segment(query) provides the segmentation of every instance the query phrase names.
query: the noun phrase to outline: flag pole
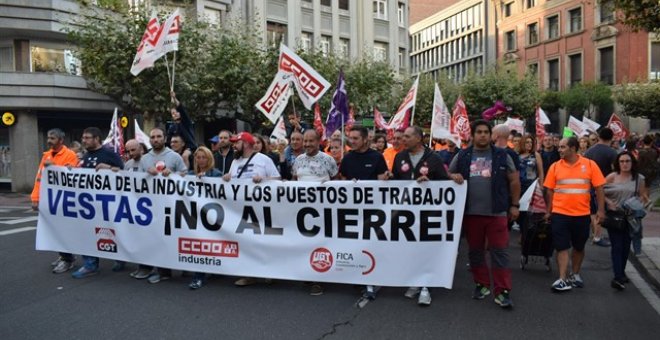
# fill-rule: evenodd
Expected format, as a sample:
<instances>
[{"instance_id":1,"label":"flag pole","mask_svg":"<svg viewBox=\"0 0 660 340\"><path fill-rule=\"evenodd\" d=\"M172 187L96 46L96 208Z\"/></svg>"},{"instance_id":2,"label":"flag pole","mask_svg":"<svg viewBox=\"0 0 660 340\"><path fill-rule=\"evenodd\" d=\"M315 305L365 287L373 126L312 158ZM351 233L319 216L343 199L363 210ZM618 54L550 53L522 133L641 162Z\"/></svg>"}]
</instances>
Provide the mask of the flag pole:
<instances>
[{"instance_id":1,"label":"flag pole","mask_svg":"<svg viewBox=\"0 0 660 340\"><path fill-rule=\"evenodd\" d=\"M171 85L171 89L173 89L175 78L175 74L176 56L176 50L174 50L173 53L173 61L172 72Z\"/></svg>"},{"instance_id":2,"label":"flag pole","mask_svg":"<svg viewBox=\"0 0 660 340\"><path fill-rule=\"evenodd\" d=\"M169 80L171 86L170 87L170 91L173 91L172 80L171 73L170 75L169 62L167 56L167 54L164 55L165 59L165 63L167 71L168 76L168 80Z\"/></svg>"},{"instance_id":3,"label":"flag pole","mask_svg":"<svg viewBox=\"0 0 660 340\"><path fill-rule=\"evenodd\" d=\"M342 112L341 117L341 121L342 123L339 129L340 130L341 138L341 156L343 160L344 154L344 147L345 149L344 140L344 116Z\"/></svg>"}]
</instances>

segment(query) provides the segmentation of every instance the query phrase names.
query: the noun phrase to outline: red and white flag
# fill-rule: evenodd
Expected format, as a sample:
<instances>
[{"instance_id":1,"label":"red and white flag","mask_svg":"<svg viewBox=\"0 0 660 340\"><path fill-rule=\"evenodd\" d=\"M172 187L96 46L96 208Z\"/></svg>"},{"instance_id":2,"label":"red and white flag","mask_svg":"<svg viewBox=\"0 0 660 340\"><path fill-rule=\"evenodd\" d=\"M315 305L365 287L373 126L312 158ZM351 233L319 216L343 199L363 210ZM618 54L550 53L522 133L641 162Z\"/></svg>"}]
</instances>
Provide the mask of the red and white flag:
<instances>
[{"instance_id":1,"label":"red and white flag","mask_svg":"<svg viewBox=\"0 0 660 340\"><path fill-rule=\"evenodd\" d=\"M452 134L457 134L461 139L465 141L470 140L471 136L471 130L470 123L468 115L465 104L462 97L460 95L455 104L453 109L453 113L451 121L450 130Z\"/></svg>"},{"instance_id":2,"label":"red and white flag","mask_svg":"<svg viewBox=\"0 0 660 340\"><path fill-rule=\"evenodd\" d=\"M318 101L315 105L314 112L314 120L313 124L315 131L319 134L321 142L322 141L326 139L324 132L325 132L325 128L323 124L320 107Z\"/></svg>"},{"instance_id":3,"label":"red and white flag","mask_svg":"<svg viewBox=\"0 0 660 340\"><path fill-rule=\"evenodd\" d=\"M274 124L275 124L282 113L286 109L287 102L291 95L291 75L281 71L279 71L268 89L265 96L260 99L254 106L260 111Z\"/></svg>"},{"instance_id":4,"label":"red and white flag","mask_svg":"<svg viewBox=\"0 0 660 340\"><path fill-rule=\"evenodd\" d=\"M123 131L120 121L118 118L118 110L119 109L115 108L112 119L109 133L107 137L102 144L107 145L109 144L118 155L123 156L124 152L124 148Z\"/></svg>"},{"instance_id":5,"label":"red and white flag","mask_svg":"<svg viewBox=\"0 0 660 340\"><path fill-rule=\"evenodd\" d=\"M389 123L390 128L396 130L400 130L404 129L408 127L410 123L410 112L415 105L418 86L419 80L419 76L413 84L407 94L402 103L399 107L395 115L391 119Z\"/></svg>"},{"instance_id":6,"label":"red and white flag","mask_svg":"<svg viewBox=\"0 0 660 340\"><path fill-rule=\"evenodd\" d=\"M589 130L589 126L585 124L581 121L571 115L569 118L568 124L568 128L572 131L579 137L587 135L589 133L588 128Z\"/></svg>"},{"instance_id":7,"label":"red and white flag","mask_svg":"<svg viewBox=\"0 0 660 340\"><path fill-rule=\"evenodd\" d=\"M178 43L181 26L181 17L179 8L177 8L167 19L160 28L160 31L157 43L155 47L155 61L169 52L178 50Z\"/></svg>"},{"instance_id":8,"label":"red and white flag","mask_svg":"<svg viewBox=\"0 0 660 340\"><path fill-rule=\"evenodd\" d=\"M134 121L134 125L135 139L140 143L144 144L147 148L147 149L151 149L152 148L149 137L146 133L143 132L139 125L137 120L135 118Z\"/></svg>"},{"instance_id":9,"label":"red and white flag","mask_svg":"<svg viewBox=\"0 0 660 340\"><path fill-rule=\"evenodd\" d=\"M621 119L614 113L612 113L612 114L609 121L607 125L613 132L615 137L616 137L620 140L624 140L628 137L630 133Z\"/></svg>"},{"instance_id":10,"label":"red and white flag","mask_svg":"<svg viewBox=\"0 0 660 340\"><path fill-rule=\"evenodd\" d=\"M540 106L537 106L536 113L536 135L538 140L542 140L546 134L545 126L546 124L550 124L550 122L547 116Z\"/></svg>"},{"instance_id":11,"label":"red and white flag","mask_svg":"<svg viewBox=\"0 0 660 340\"><path fill-rule=\"evenodd\" d=\"M431 134L431 138L446 139L451 138L450 125L451 115L445 102L437 83L436 82L434 92L434 98L432 111Z\"/></svg>"},{"instance_id":12,"label":"red and white flag","mask_svg":"<svg viewBox=\"0 0 660 340\"><path fill-rule=\"evenodd\" d=\"M373 110L374 116L374 124L376 129L381 130L389 130L390 128L389 126L382 115L382 114L375 106Z\"/></svg>"},{"instance_id":13,"label":"red and white flag","mask_svg":"<svg viewBox=\"0 0 660 340\"><path fill-rule=\"evenodd\" d=\"M270 139L274 139L278 141L286 140L287 135L286 132L286 128L283 115L282 117L281 115L275 124L272 132L270 136Z\"/></svg>"},{"instance_id":14,"label":"red and white flag","mask_svg":"<svg viewBox=\"0 0 660 340\"><path fill-rule=\"evenodd\" d=\"M293 51L283 44L281 44L278 68L280 72L291 74L298 94L305 107L310 111L313 105L327 92L330 87L330 83L326 80L313 68L308 64Z\"/></svg>"},{"instance_id":15,"label":"red and white flag","mask_svg":"<svg viewBox=\"0 0 660 340\"><path fill-rule=\"evenodd\" d=\"M130 72L135 76L136 76L145 69L153 66L156 59L154 59L156 45L161 32L159 22L155 11L148 22L148 23L137 50Z\"/></svg>"}]
</instances>

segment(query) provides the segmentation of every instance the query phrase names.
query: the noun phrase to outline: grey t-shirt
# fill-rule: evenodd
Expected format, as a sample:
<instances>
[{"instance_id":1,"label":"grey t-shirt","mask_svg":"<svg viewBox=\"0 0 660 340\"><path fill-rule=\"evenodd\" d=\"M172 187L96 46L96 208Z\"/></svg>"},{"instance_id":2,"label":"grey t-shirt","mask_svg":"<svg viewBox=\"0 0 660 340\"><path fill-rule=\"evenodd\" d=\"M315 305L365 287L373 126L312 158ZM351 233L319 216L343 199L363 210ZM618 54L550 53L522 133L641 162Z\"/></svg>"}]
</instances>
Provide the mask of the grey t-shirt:
<instances>
[{"instance_id":1,"label":"grey t-shirt","mask_svg":"<svg viewBox=\"0 0 660 340\"><path fill-rule=\"evenodd\" d=\"M412 163L412 167L415 168L423 156L424 155L424 151L421 151L416 154L410 153L409 154Z\"/></svg>"},{"instance_id":2,"label":"grey t-shirt","mask_svg":"<svg viewBox=\"0 0 660 340\"><path fill-rule=\"evenodd\" d=\"M161 161L164 162L165 168L169 169L172 172L183 173L187 172L187 168L181 156L166 146L163 151L159 153L155 153L153 149L147 154L142 156L141 163L145 171L151 167L155 167L157 162Z\"/></svg>"},{"instance_id":3,"label":"grey t-shirt","mask_svg":"<svg viewBox=\"0 0 660 340\"><path fill-rule=\"evenodd\" d=\"M604 177L608 175L613 171L612 164L617 156L617 152L612 147L599 143L594 145L587 150L584 155L585 157L590 159L597 163Z\"/></svg>"},{"instance_id":4,"label":"grey t-shirt","mask_svg":"<svg viewBox=\"0 0 660 340\"><path fill-rule=\"evenodd\" d=\"M143 162L143 158L141 158L141 159L137 161L133 159L129 159L125 164L124 166L124 170L129 171L138 172L142 172L147 171L142 163Z\"/></svg>"},{"instance_id":5,"label":"grey t-shirt","mask_svg":"<svg viewBox=\"0 0 660 340\"><path fill-rule=\"evenodd\" d=\"M470 165L469 178L467 179L468 183L468 190L465 215L506 216L508 212L496 213L492 212L492 189L491 185L492 171L492 153L490 148L485 150L473 149ZM512 173L516 171L514 163L510 156L507 155L507 172ZM458 157L454 157L449 167L449 173L457 173Z\"/></svg>"}]
</instances>

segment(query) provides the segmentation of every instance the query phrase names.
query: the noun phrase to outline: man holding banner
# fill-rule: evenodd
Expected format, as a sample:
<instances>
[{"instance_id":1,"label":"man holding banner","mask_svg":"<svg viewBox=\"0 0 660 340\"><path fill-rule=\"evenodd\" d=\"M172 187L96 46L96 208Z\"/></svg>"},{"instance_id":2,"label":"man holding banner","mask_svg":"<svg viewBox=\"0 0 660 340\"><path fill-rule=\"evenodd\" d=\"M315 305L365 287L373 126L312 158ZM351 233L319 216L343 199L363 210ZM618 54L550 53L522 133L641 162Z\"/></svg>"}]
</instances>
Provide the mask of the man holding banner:
<instances>
[{"instance_id":1,"label":"man holding banner","mask_svg":"<svg viewBox=\"0 0 660 340\"><path fill-rule=\"evenodd\" d=\"M469 248L470 267L476 286L473 295L473 299L483 299L490 294L490 275L492 271L496 304L503 308L514 307L509 295L512 286L508 254L509 234L507 222L507 214L510 220L514 220L519 216L520 181L512 158L502 149L491 145L491 126L486 120L476 120L471 127L473 145L460 151L449 166L450 178L460 185L465 181L469 182L466 204L466 210L463 222L466 232ZM485 257L486 245L491 255L492 270L489 270Z\"/></svg>"},{"instance_id":2,"label":"man holding banner","mask_svg":"<svg viewBox=\"0 0 660 340\"><path fill-rule=\"evenodd\" d=\"M398 153L395 158L394 162L392 178L396 180L415 180L419 183L431 180L445 180L449 179L442 160L438 153L434 152L423 143L423 131L418 126L411 126L406 129L403 135L403 142L405 149ZM410 287L403 296L411 299L418 295L418 305L430 305L432 300L428 287Z\"/></svg>"}]
</instances>

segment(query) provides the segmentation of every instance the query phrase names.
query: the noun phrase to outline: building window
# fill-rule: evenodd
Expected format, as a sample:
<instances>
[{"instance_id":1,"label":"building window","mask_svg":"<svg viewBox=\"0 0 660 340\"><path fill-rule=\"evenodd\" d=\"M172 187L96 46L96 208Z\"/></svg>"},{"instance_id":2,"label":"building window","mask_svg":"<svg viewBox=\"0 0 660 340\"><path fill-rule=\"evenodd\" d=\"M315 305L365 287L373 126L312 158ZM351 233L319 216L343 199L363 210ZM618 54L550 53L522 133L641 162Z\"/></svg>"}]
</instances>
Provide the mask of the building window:
<instances>
[{"instance_id":1,"label":"building window","mask_svg":"<svg viewBox=\"0 0 660 340\"><path fill-rule=\"evenodd\" d=\"M204 20L211 25L218 26L222 25L222 11L216 9L208 8L205 7L203 13Z\"/></svg>"},{"instance_id":2,"label":"building window","mask_svg":"<svg viewBox=\"0 0 660 340\"><path fill-rule=\"evenodd\" d=\"M527 9L531 8L535 6L536 6L536 0L525 0L525 4Z\"/></svg>"},{"instance_id":3,"label":"building window","mask_svg":"<svg viewBox=\"0 0 660 340\"><path fill-rule=\"evenodd\" d=\"M350 48L349 46L350 44L348 39L340 38L339 41L339 50L340 56L341 56L345 59L349 59L350 55Z\"/></svg>"},{"instance_id":4,"label":"building window","mask_svg":"<svg viewBox=\"0 0 660 340\"><path fill-rule=\"evenodd\" d=\"M398 6L397 15L398 13L398 22L399 26L405 27L405 4L403 3L399 3Z\"/></svg>"},{"instance_id":5,"label":"building window","mask_svg":"<svg viewBox=\"0 0 660 340\"><path fill-rule=\"evenodd\" d=\"M330 54L331 48L331 38L328 36L321 35L320 45L320 49L322 54L326 57Z\"/></svg>"},{"instance_id":6,"label":"building window","mask_svg":"<svg viewBox=\"0 0 660 340\"><path fill-rule=\"evenodd\" d=\"M338 5L339 9L344 10L349 10L349 0L339 0Z\"/></svg>"},{"instance_id":7,"label":"building window","mask_svg":"<svg viewBox=\"0 0 660 340\"><path fill-rule=\"evenodd\" d=\"M405 49L401 49L400 47L398 55L399 57L399 68L401 69L405 68L406 64L405 55L406 57Z\"/></svg>"},{"instance_id":8,"label":"building window","mask_svg":"<svg viewBox=\"0 0 660 340\"><path fill-rule=\"evenodd\" d=\"M550 17L546 18L547 36L548 39L551 39L558 38L560 33L559 32L559 15L555 15Z\"/></svg>"},{"instance_id":9,"label":"building window","mask_svg":"<svg viewBox=\"0 0 660 340\"><path fill-rule=\"evenodd\" d=\"M311 52L313 44L312 39L312 33L303 32L302 31L300 40L302 49L307 52Z\"/></svg>"},{"instance_id":10,"label":"building window","mask_svg":"<svg viewBox=\"0 0 660 340\"><path fill-rule=\"evenodd\" d=\"M599 49L600 59L600 65L599 80L603 83L609 85L614 85L614 58L613 47L612 46Z\"/></svg>"},{"instance_id":11,"label":"building window","mask_svg":"<svg viewBox=\"0 0 660 340\"><path fill-rule=\"evenodd\" d=\"M538 76L538 71L539 67L538 63L533 63L528 65L527 70L528 74L531 74L535 76Z\"/></svg>"},{"instance_id":12,"label":"building window","mask_svg":"<svg viewBox=\"0 0 660 340\"><path fill-rule=\"evenodd\" d=\"M373 12L374 18L385 20L389 19L388 18L387 11L387 0L374 0L373 3Z\"/></svg>"},{"instance_id":13,"label":"building window","mask_svg":"<svg viewBox=\"0 0 660 340\"><path fill-rule=\"evenodd\" d=\"M287 31L287 26L282 24L271 22L267 22L267 42L269 46L273 46L278 47L283 40L285 40Z\"/></svg>"},{"instance_id":14,"label":"building window","mask_svg":"<svg viewBox=\"0 0 660 340\"><path fill-rule=\"evenodd\" d=\"M612 0L603 0L599 1L599 10L600 22L603 23L613 22L615 18L614 17L614 5Z\"/></svg>"},{"instance_id":15,"label":"building window","mask_svg":"<svg viewBox=\"0 0 660 340\"><path fill-rule=\"evenodd\" d=\"M71 50L48 48L32 46L31 49L32 72L42 72L65 73L73 75L82 75L81 71L80 62L77 58L74 57Z\"/></svg>"},{"instance_id":16,"label":"building window","mask_svg":"<svg viewBox=\"0 0 660 340\"><path fill-rule=\"evenodd\" d=\"M331 5L331 0L321 0L320 2L322 6L325 6L330 7Z\"/></svg>"},{"instance_id":17,"label":"building window","mask_svg":"<svg viewBox=\"0 0 660 340\"><path fill-rule=\"evenodd\" d=\"M569 56L569 72L570 86L574 86L582 81L582 54L575 54Z\"/></svg>"},{"instance_id":18,"label":"building window","mask_svg":"<svg viewBox=\"0 0 660 340\"><path fill-rule=\"evenodd\" d=\"M579 31L582 30L582 9L580 8L576 8L574 9L573 9L568 12L569 16L569 31L570 33L574 33Z\"/></svg>"},{"instance_id":19,"label":"building window","mask_svg":"<svg viewBox=\"0 0 660 340\"><path fill-rule=\"evenodd\" d=\"M12 46L0 46L0 72L11 72L15 71L14 66L14 54Z\"/></svg>"},{"instance_id":20,"label":"building window","mask_svg":"<svg viewBox=\"0 0 660 340\"><path fill-rule=\"evenodd\" d=\"M509 31L505 33L506 50L508 51L512 51L516 49L515 32L516 31Z\"/></svg>"},{"instance_id":21,"label":"building window","mask_svg":"<svg viewBox=\"0 0 660 340\"><path fill-rule=\"evenodd\" d=\"M387 44L378 42L374 42L374 60L377 61L387 61Z\"/></svg>"},{"instance_id":22,"label":"building window","mask_svg":"<svg viewBox=\"0 0 660 340\"><path fill-rule=\"evenodd\" d=\"M533 23L526 26L528 27L527 34L528 32L528 37L527 41L528 45L533 45L538 43L538 23Z\"/></svg>"},{"instance_id":23,"label":"building window","mask_svg":"<svg viewBox=\"0 0 660 340\"><path fill-rule=\"evenodd\" d=\"M660 42L652 42L651 45L650 71L649 78L651 80L655 80L660 79ZM1 57L1 53L2 49L0 47L0 59ZM1 64L1 58L0 61Z\"/></svg>"},{"instance_id":24,"label":"building window","mask_svg":"<svg viewBox=\"0 0 660 340\"><path fill-rule=\"evenodd\" d=\"M547 62L548 70L547 69L548 77L548 86L547 88L551 90L558 91L559 89L559 61L560 60L556 59L555 60L551 60Z\"/></svg>"}]
</instances>

